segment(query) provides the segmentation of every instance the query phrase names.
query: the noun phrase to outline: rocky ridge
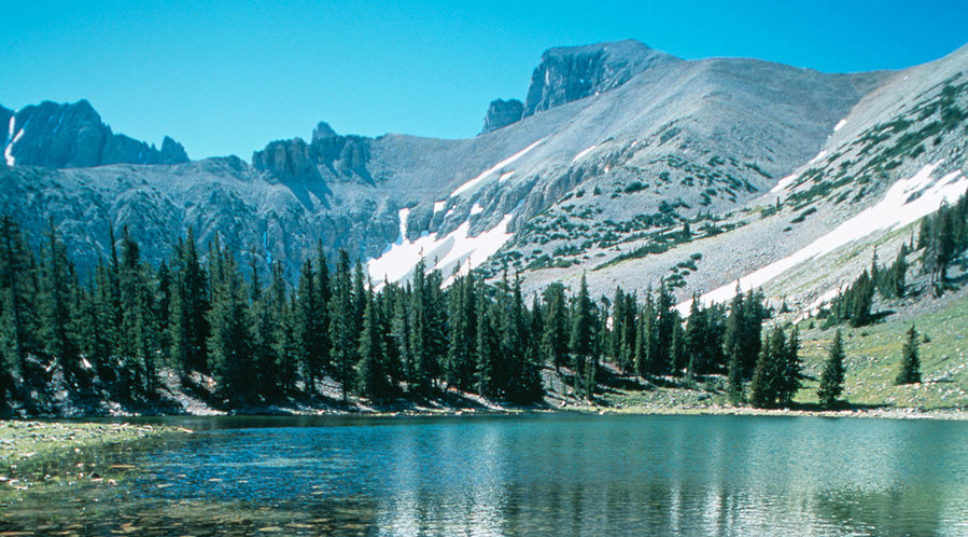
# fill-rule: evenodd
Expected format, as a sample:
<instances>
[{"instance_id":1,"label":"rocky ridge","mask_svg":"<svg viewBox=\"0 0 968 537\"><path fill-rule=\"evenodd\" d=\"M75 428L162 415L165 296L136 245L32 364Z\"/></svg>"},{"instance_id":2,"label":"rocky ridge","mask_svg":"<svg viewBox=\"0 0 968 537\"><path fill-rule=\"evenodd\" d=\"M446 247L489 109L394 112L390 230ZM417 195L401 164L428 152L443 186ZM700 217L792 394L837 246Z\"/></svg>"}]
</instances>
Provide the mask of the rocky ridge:
<instances>
[{"instance_id":1,"label":"rocky ridge","mask_svg":"<svg viewBox=\"0 0 968 537\"><path fill-rule=\"evenodd\" d=\"M0 106L0 124L6 129L0 129L0 144L4 149L4 163L9 166L15 165L60 168L91 167L118 163L137 164L176 164L188 162L189 158L181 145L169 137L165 137L160 148L112 131L110 127L102 122L100 116L87 100L81 100L71 104L61 104L48 101L13 111Z\"/></svg>"}]
</instances>

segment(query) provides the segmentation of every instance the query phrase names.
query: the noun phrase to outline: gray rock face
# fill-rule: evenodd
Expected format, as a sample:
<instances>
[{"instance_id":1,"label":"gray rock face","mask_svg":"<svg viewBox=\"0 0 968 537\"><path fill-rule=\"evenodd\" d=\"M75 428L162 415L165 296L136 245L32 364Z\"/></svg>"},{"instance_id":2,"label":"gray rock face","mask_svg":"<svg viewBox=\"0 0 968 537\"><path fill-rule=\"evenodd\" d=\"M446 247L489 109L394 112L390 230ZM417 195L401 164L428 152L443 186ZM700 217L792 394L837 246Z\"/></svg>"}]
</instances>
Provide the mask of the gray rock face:
<instances>
[{"instance_id":1,"label":"gray rock face","mask_svg":"<svg viewBox=\"0 0 968 537\"><path fill-rule=\"evenodd\" d=\"M285 183L296 179L334 182L353 181L372 184L373 179L367 167L369 159L371 139L359 136L339 136L326 122L320 122L313 131L312 142L308 144L301 138L295 138L291 140L270 142L265 149L253 153L252 162L255 170L264 171Z\"/></svg>"},{"instance_id":2,"label":"gray rock face","mask_svg":"<svg viewBox=\"0 0 968 537\"><path fill-rule=\"evenodd\" d=\"M658 65L681 61L675 57L652 49L638 41L629 40L620 42L550 49L543 54L539 65L533 73L524 108L525 117L544 110L618 87L645 70Z\"/></svg>"},{"instance_id":3,"label":"gray rock face","mask_svg":"<svg viewBox=\"0 0 968 537\"><path fill-rule=\"evenodd\" d=\"M519 121L523 117L524 105L520 100L514 99L504 100L498 99L491 102L488 109L485 117L484 124L481 134L485 134Z\"/></svg>"},{"instance_id":4,"label":"gray rock face","mask_svg":"<svg viewBox=\"0 0 968 537\"><path fill-rule=\"evenodd\" d=\"M319 177L314 165L309 156L309 146L300 137L287 140L270 142L265 149L253 153L252 161L253 167L257 170L267 172L281 181L285 182L297 179L318 179Z\"/></svg>"},{"instance_id":5,"label":"gray rock face","mask_svg":"<svg viewBox=\"0 0 968 537\"><path fill-rule=\"evenodd\" d=\"M112 132L111 128L102 122L100 117L88 101L82 100L72 104L60 104L46 101L38 105L28 106L11 115L9 111L0 114L0 120L4 121L5 131L4 151L17 165L38 166L53 168L80 167L90 167L118 163L141 164L175 164L187 162L188 158L183 147L172 139L166 137L161 150L152 145Z\"/></svg>"}]
</instances>

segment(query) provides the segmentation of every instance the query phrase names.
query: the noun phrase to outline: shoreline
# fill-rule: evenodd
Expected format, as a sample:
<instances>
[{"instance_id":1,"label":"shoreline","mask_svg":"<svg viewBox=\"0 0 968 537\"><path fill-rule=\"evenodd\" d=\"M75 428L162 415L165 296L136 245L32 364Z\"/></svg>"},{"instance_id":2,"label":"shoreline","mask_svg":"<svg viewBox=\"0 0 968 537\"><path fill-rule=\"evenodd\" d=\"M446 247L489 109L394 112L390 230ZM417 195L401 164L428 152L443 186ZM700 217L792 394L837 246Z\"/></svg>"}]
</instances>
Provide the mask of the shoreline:
<instances>
[{"instance_id":1,"label":"shoreline","mask_svg":"<svg viewBox=\"0 0 968 537\"><path fill-rule=\"evenodd\" d=\"M26 478L35 467L41 467L48 463L83 458L90 452L102 450L108 447L129 445L146 440L192 434L189 428L161 425L122 423L77 420L68 418L42 418L29 420L9 419L0 420L0 485L7 484L16 488L18 483L27 483Z\"/></svg>"},{"instance_id":2,"label":"shoreline","mask_svg":"<svg viewBox=\"0 0 968 537\"><path fill-rule=\"evenodd\" d=\"M367 418L424 417L521 416L531 414L561 414L649 416L743 416L766 417L820 417L824 418L968 421L968 410L927 410L912 408L849 408L837 410L789 409L761 409L741 406L675 407L576 405L566 405L559 407L513 407L497 409L447 408L394 411L307 410L259 409L267 412L241 412L221 414L192 414L113 416L51 417L0 420L0 484L16 484L9 476L12 472L39 462L76 457L88 451L102 449L106 446L131 444L144 440L194 434L193 430L178 426L137 422L155 418L251 417L309 417L318 416ZM132 421L115 424L112 419Z\"/></svg>"}]
</instances>

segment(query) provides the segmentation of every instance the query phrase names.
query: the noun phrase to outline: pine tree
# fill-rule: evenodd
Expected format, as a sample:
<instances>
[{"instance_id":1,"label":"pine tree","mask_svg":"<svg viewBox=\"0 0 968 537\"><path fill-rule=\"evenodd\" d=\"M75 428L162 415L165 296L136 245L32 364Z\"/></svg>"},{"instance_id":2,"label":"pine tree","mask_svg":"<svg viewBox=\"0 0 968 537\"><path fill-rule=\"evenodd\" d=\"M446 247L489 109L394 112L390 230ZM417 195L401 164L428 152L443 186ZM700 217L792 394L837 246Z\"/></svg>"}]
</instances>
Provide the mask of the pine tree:
<instances>
[{"instance_id":1,"label":"pine tree","mask_svg":"<svg viewBox=\"0 0 968 537\"><path fill-rule=\"evenodd\" d=\"M801 378L801 361L799 357L800 344L799 329L795 325L784 348L782 364L782 373L780 385L778 392L778 400L781 405L788 405L792 402L794 397L801 387L800 376Z\"/></svg>"},{"instance_id":2,"label":"pine tree","mask_svg":"<svg viewBox=\"0 0 968 537\"><path fill-rule=\"evenodd\" d=\"M411 349L411 333L409 308L410 300L410 292L405 289L400 294L395 304L392 325L392 336L397 352L402 379L407 383L408 389L412 388L414 364L413 355Z\"/></svg>"},{"instance_id":3,"label":"pine tree","mask_svg":"<svg viewBox=\"0 0 968 537\"><path fill-rule=\"evenodd\" d=\"M659 354L657 343L657 321L651 288L646 292L644 305L640 312L636 343L635 357L636 371L639 376L644 378L647 374L659 374L664 366L662 362L664 357Z\"/></svg>"},{"instance_id":4,"label":"pine tree","mask_svg":"<svg viewBox=\"0 0 968 537\"><path fill-rule=\"evenodd\" d=\"M579 293L574 300L572 320L571 340L569 345L572 356L572 368L574 372L574 388L577 394L582 390L580 379L586 367L586 362L591 358L594 344L592 304L588 291L586 278L583 273L580 285Z\"/></svg>"},{"instance_id":5,"label":"pine tree","mask_svg":"<svg viewBox=\"0 0 968 537\"><path fill-rule=\"evenodd\" d=\"M837 329L834 338L828 351L828 357L821 375L818 391L818 396L822 407L827 408L833 407L844 388L845 372L845 368L844 363L845 355L843 347L841 330Z\"/></svg>"},{"instance_id":6,"label":"pine tree","mask_svg":"<svg viewBox=\"0 0 968 537\"><path fill-rule=\"evenodd\" d=\"M903 346L901 363L899 372L895 380L896 385L921 383L918 334L913 324L907 333L907 338Z\"/></svg>"},{"instance_id":7,"label":"pine tree","mask_svg":"<svg viewBox=\"0 0 968 537\"><path fill-rule=\"evenodd\" d=\"M76 381L78 373L78 349L75 338L73 320L70 308L72 301L70 281L70 263L67 257L66 249L57 232L51 219L49 223L47 237L48 247L45 260L45 285L43 338L46 343L48 355L59 363L68 381Z\"/></svg>"},{"instance_id":8,"label":"pine tree","mask_svg":"<svg viewBox=\"0 0 968 537\"><path fill-rule=\"evenodd\" d=\"M357 384L360 394L372 400L379 400L389 396L389 386L385 369L383 340L379 331L378 310L371 293L365 293L364 298L366 299L364 311L363 326L360 336L359 343L357 371L358 379Z\"/></svg>"},{"instance_id":9,"label":"pine tree","mask_svg":"<svg viewBox=\"0 0 968 537\"><path fill-rule=\"evenodd\" d=\"M754 407L761 408L767 408L772 405L773 400L772 395L770 378L771 360L770 351L772 347L770 335L763 342L754 370L751 383L750 398L750 402Z\"/></svg>"},{"instance_id":10,"label":"pine tree","mask_svg":"<svg viewBox=\"0 0 968 537\"><path fill-rule=\"evenodd\" d=\"M566 358L569 342L567 308L563 285L557 282L548 286L544 293L545 311L544 330L541 338L542 350L545 360L554 366L556 371L560 371L561 366Z\"/></svg>"},{"instance_id":11,"label":"pine tree","mask_svg":"<svg viewBox=\"0 0 968 537\"><path fill-rule=\"evenodd\" d=\"M258 263L255 255L250 255L250 271L251 277L249 288L251 295L251 308L254 325L252 330L253 338L253 352L254 368L257 379L257 384L260 394L270 400L277 398L281 393L280 371L281 361L279 356L280 344L278 340L280 333L278 325L280 320L277 315L278 310L272 302L274 298L271 290L263 290L259 277Z\"/></svg>"},{"instance_id":12,"label":"pine tree","mask_svg":"<svg viewBox=\"0 0 968 537\"><path fill-rule=\"evenodd\" d=\"M674 376L680 376L685 364L687 357L687 343L681 322L676 315L672 329L672 335L668 358L669 364L669 368Z\"/></svg>"},{"instance_id":13,"label":"pine tree","mask_svg":"<svg viewBox=\"0 0 968 537\"><path fill-rule=\"evenodd\" d=\"M38 327L36 297L29 284L33 270L32 255L18 225L9 216L2 216L0 220L0 330L0 399L4 398L5 392L14 390L14 370L26 382L31 380L27 360L28 355L39 352Z\"/></svg>"},{"instance_id":14,"label":"pine tree","mask_svg":"<svg viewBox=\"0 0 968 537\"><path fill-rule=\"evenodd\" d=\"M701 304L698 294L694 294L692 301L685 334L685 347L688 358L688 372L691 377L706 372L709 360L707 354L710 349L707 344L709 326L706 311Z\"/></svg>"},{"instance_id":15,"label":"pine tree","mask_svg":"<svg viewBox=\"0 0 968 537\"><path fill-rule=\"evenodd\" d=\"M730 350L730 354L728 370L728 384L727 391L730 402L736 404L742 402L744 398L744 393L742 364L738 345Z\"/></svg>"},{"instance_id":16,"label":"pine tree","mask_svg":"<svg viewBox=\"0 0 968 537\"><path fill-rule=\"evenodd\" d=\"M210 308L209 285L209 278L200 264L193 229L189 227L185 241L180 241L176 254L177 260L173 266L170 324L172 349L170 354L185 374L193 370L205 373L209 372L207 345L209 330L207 322L207 313Z\"/></svg>"},{"instance_id":17,"label":"pine tree","mask_svg":"<svg viewBox=\"0 0 968 537\"><path fill-rule=\"evenodd\" d=\"M475 353L476 359L476 381L478 394L484 396L492 396L496 394L494 380L495 364L495 353L496 343L494 336L493 324L491 319L493 315L493 305L486 295L484 281L479 279L477 286L477 297L476 301L478 306Z\"/></svg>"},{"instance_id":18,"label":"pine tree","mask_svg":"<svg viewBox=\"0 0 968 537\"><path fill-rule=\"evenodd\" d=\"M299 360L303 373L306 394L312 397L315 393L316 382L321 375L320 366L324 359L321 353L323 352L321 324L322 311L325 306L322 302L317 284L319 283L311 261L307 258L302 265L297 292L295 318L296 326L295 330L297 341Z\"/></svg>"},{"instance_id":19,"label":"pine tree","mask_svg":"<svg viewBox=\"0 0 968 537\"><path fill-rule=\"evenodd\" d=\"M352 383L351 374L351 366L356 363L356 356L358 332L354 332L355 325L348 253L344 250L339 250L333 286L333 293L330 308L330 324L332 351L336 377L342 384L342 397L345 402Z\"/></svg>"},{"instance_id":20,"label":"pine tree","mask_svg":"<svg viewBox=\"0 0 968 537\"><path fill-rule=\"evenodd\" d=\"M253 349L252 325L245 286L232 255L225 249L216 244L212 255L218 256L212 264L212 306L208 313L208 325L212 328L207 342L208 350L221 396L240 402L248 402L254 400L256 393L256 378L252 361Z\"/></svg>"}]
</instances>

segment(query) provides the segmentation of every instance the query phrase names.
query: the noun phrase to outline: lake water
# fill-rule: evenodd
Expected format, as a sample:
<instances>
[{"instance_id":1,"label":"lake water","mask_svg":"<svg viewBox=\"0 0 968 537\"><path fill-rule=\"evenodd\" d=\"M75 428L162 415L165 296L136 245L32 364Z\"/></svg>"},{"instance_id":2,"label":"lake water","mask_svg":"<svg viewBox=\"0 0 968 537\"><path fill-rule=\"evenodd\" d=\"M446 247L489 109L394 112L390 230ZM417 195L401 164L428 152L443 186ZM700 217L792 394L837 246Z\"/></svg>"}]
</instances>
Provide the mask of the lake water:
<instances>
[{"instance_id":1,"label":"lake water","mask_svg":"<svg viewBox=\"0 0 968 537\"><path fill-rule=\"evenodd\" d=\"M216 535L665 536L817 536L844 535L899 536L968 535L968 422L787 417L697 416L607 416L566 414L497 417L411 418L257 418L251 417L177 418L166 421L199 430L191 437L122 450L109 450L81 463L81 473L100 467L102 481L40 487L14 500L0 495L0 532L28 531L43 535Z\"/></svg>"}]
</instances>

